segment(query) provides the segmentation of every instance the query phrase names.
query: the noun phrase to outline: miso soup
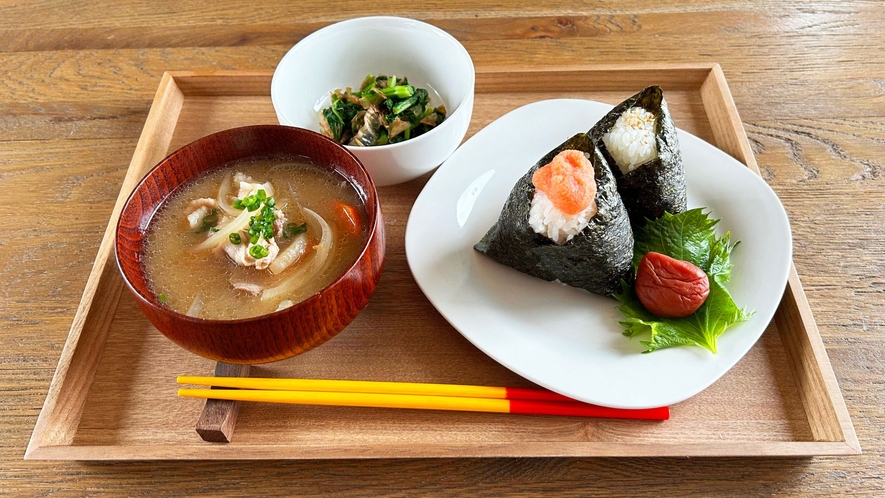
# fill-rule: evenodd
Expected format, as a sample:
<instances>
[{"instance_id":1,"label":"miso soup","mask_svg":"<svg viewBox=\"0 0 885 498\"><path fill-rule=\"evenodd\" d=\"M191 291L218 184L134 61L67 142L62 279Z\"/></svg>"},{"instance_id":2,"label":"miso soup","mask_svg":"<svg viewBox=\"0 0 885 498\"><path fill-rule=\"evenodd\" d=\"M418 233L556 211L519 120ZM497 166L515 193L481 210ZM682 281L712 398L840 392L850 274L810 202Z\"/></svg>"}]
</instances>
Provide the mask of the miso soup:
<instances>
[{"instance_id":1,"label":"miso soup","mask_svg":"<svg viewBox=\"0 0 885 498\"><path fill-rule=\"evenodd\" d=\"M151 289L163 304L180 313L207 319L237 319L267 314L307 299L341 276L358 257L368 234L367 215L363 201L354 187L340 175L313 165L305 158L268 158L233 163L200 177L178 189L163 205L150 224L145 242L143 262Z\"/></svg>"}]
</instances>

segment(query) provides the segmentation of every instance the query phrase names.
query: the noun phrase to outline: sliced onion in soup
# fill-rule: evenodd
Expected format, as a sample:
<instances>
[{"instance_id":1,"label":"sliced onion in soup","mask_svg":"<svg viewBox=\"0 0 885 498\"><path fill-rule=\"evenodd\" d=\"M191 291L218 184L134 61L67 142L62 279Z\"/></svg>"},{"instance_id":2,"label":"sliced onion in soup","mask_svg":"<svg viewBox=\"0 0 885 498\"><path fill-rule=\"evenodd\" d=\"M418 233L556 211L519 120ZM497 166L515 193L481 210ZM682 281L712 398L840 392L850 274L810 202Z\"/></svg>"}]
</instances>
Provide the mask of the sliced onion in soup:
<instances>
[{"instance_id":1,"label":"sliced onion in soup","mask_svg":"<svg viewBox=\"0 0 885 498\"><path fill-rule=\"evenodd\" d=\"M302 258L307 251L308 244L308 240L305 233L301 233L295 237L291 244L277 256L268 268L273 275L278 275Z\"/></svg>"},{"instance_id":2,"label":"sliced onion in soup","mask_svg":"<svg viewBox=\"0 0 885 498\"><path fill-rule=\"evenodd\" d=\"M334 234L332 229L323 218L311 209L304 207L302 211L315 220L322 230L322 236L313 256L308 263L297 268L287 277L274 286L265 290L261 295L261 300L266 301L291 295L301 289L308 282L322 274L328 267L332 259L330 256L333 245Z\"/></svg>"},{"instance_id":3,"label":"sliced onion in soup","mask_svg":"<svg viewBox=\"0 0 885 498\"><path fill-rule=\"evenodd\" d=\"M248 209L244 209L237 217L227 224L220 227L218 231L214 233L202 242L191 249L192 253L215 248L229 239L231 233L238 232L248 226L251 218L257 211L250 212Z\"/></svg>"},{"instance_id":4,"label":"sliced onion in soup","mask_svg":"<svg viewBox=\"0 0 885 498\"><path fill-rule=\"evenodd\" d=\"M231 187L232 173L228 172L221 183L217 195L216 204L225 214L236 217L240 214L239 210L233 208L229 201Z\"/></svg>"},{"instance_id":5,"label":"sliced onion in soup","mask_svg":"<svg viewBox=\"0 0 885 498\"><path fill-rule=\"evenodd\" d=\"M199 317L200 311L202 310L203 304L202 300L200 295L198 294L190 306L186 313L186 315L194 317Z\"/></svg>"}]
</instances>

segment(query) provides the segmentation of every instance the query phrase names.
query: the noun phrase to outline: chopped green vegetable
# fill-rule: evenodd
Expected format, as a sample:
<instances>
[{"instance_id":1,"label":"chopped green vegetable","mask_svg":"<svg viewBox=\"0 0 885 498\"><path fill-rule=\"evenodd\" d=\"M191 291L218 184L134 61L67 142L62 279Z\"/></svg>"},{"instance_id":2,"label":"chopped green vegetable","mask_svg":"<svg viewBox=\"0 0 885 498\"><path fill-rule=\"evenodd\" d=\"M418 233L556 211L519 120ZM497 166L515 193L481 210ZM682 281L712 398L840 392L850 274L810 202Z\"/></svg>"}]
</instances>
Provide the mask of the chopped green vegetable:
<instances>
[{"instance_id":1,"label":"chopped green vegetable","mask_svg":"<svg viewBox=\"0 0 885 498\"><path fill-rule=\"evenodd\" d=\"M376 87L376 78L370 74L366 76L366 77L360 87L360 94L364 94L371 90L371 89Z\"/></svg>"},{"instance_id":2,"label":"chopped green vegetable","mask_svg":"<svg viewBox=\"0 0 885 498\"><path fill-rule=\"evenodd\" d=\"M241 199L237 199L232 203L232 207L236 209L241 210L245 207L242 200Z\"/></svg>"},{"instance_id":3,"label":"chopped green vegetable","mask_svg":"<svg viewBox=\"0 0 885 498\"><path fill-rule=\"evenodd\" d=\"M408 79L382 75L376 76L368 75L361 84L358 92L336 90L332 93L330 106L321 111L320 127L323 134L343 144L366 146L396 143L421 135L443 122L446 113L443 105L436 108L429 107L430 97L426 89L418 88L408 84Z\"/></svg>"},{"instance_id":4,"label":"chopped green vegetable","mask_svg":"<svg viewBox=\"0 0 885 498\"><path fill-rule=\"evenodd\" d=\"M284 227L283 232L283 238L289 239L299 234L304 233L308 230L308 226L305 221L303 224L297 225L293 223L289 223Z\"/></svg>"},{"instance_id":5,"label":"chopped green vegetable","mask_svg":"<svg viewBox=\"0 0 885 498\"><path fill-rule=\"evenodd\" d=\"M704 271L709 278L710 292L704 304L692 315L682 318L664 318L656 316L646 310L637 297L632 286L622 283L622 293L615 296L621 304L618 308L627 319L619 323L625 328L624 335L631 337L650 332L650 340L640 342L647 348L646 353L674 346L697 345L716 353L717 338L731 325L748 320L754 312L738 308L724 285L730 278L731 271L730 254L737 244L729 244L730 232L723 237L715 236L714 227L720 220L711 220L701 207L676 215L666 213L658 220L651 221L634 232L635 242L633 264L635 270L646 253L651 251L661 253L677 259L690 262Z\"/></svg>"},{"instance_id":6,"label":"chopped green vegetable","mask_svg":"<svg viewBox=\"0 0 885 498\"><path fill-rule=\"evenodd\" d=\"M238 233L232 233L229 235L229 239L231 243L237 245L241 243L242 241L241 235Z\"/></svg>"},{"instance_id":7,"label":"chopped green vegetable","mask_svg":"<svg viewBox=\"0 0 885 498\"><path fill-rule=\"evenodd\" d=\"M391 109L394 114L400 114L411 107L418 103L417 97L412 97L398 103L394 105L392 109Z\"/></svg>"},{"instance_id":8,"label":"chopped green vegetable","mask_svg":"<svg viewBox=\"0 0 885 498\"><path fill-rule=\"evenodd\" d=\"M356 116L362 109L361 105L346 99L342 99L337 93L333 93L331 106L323 110L322 115L325 121L326 127L321 125L322 130L325 135L336 140L340 143L344 143L352 137L353 133L351 124Z\"/></svg>"},{"instance_id":9,"label":"chopped green vegetable","mask_svg":"<svg viewBox=\"0 0 885 498\"><path fill-rule=\"evenodd\" d=\"M381 90L382 94L387 97L396 97L402 99L406 99L412 96L415 92L415 88L410 85L400 85L393 87L388 87Z\"/></svg>"},{"instance_id":10,"label":"chopped green vegetable","mask_svg":"<svg viewBox=\"0 0 885 498\"><path fill-rule=\"evenodd\" d=\"M388 143L388 134L386 130L382 129L379 134L378 138L375 144L376 145L384 145Z\"/></svg>"},{"instance_id":11,"label":"chopped green vegetable","mask_svg":"<svg viewBox=\"0 0 885 498\"><path fill-rule=\"evenodd\" d=\"M168 303L167 302L167 297L165 293L162 293L157 296L159 301L164 304Z\"/></svg>"},{"instance_id":12,"label":"chopped green vegetable","mask_svg":"<svg viewBox=\"0 0 885 498\"><path fill-rule=\"evenodd\" d=\"M268 251L265 247L258 245L252 245L249 249L249 253L253 258L258 259L264 258L268 255Z\"/></svg>"},{"instance_id":13,"label":"chopped green vegetable","mask_svg":"<svg viewBox=\"0 0 885 498\"><path fill-rule=\"evenodd\" d=\"M220 220L220 211L217 209L213 209L202 218L200 226L196 229L196 233L203 233L210 230L217 231L217 229L211 230L217 225Z\"/></svg>"}]
</instances>

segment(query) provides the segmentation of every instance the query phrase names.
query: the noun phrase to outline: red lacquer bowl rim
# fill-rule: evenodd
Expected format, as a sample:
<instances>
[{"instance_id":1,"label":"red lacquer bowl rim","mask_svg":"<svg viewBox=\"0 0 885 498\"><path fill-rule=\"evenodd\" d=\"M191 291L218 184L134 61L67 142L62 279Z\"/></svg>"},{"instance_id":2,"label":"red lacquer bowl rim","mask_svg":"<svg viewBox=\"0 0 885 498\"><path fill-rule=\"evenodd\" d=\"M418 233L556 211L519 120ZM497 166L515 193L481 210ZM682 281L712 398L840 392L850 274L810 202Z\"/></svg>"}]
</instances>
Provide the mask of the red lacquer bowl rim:
<instances>
[{"instance_id":1,"label":"red lacquer bowl rim","mask_svg":"<svg viewBox=\"0 0 885 498\"><path fill-rule=\"evenodd\" d=\"M188 323L212 325L241 325L256 321L284 315L298 310L309 305L320 298L324 293L340 284L364 258L378 230L380 219L380 202L374 182L371 176L356 156L340 144L322 134L303 128L280 125L251 125L223 130L200 138L183 146L169 154L146 173L129 195L121 211L115 227L114 252L116 264L124 282L134 296L157 312L171 316L174 320ZM120 262L119 253L119 238L122 221L133 199L151 175L183 151L192 148L196 148L222 135L228 134L233 135L244 133L251 130L259 131L263 129L273 129L297 135L306 134L314 137L343 153L358 166L358 170L364 174L367 181L365 186L356 187L357 182L353 177L340 170L334 170L359 190L366 190L366 212L371 223L360 253L341 275L311 296L289 307L269 313L243 318L225 320L194 317L181 313L161 304L155 295L146 296L133 286L126 272ZM151 223L159 210L181 185L190 181L201 175L222 167L230 163L222 163L188 178L176 185L156 206L150 216ZM281 154L257 154L249 157L262 158ZM330 164L319 164L325 169ZM373 202L371 206L367 203L370 198Z\"/></svg>"}]
</instances>

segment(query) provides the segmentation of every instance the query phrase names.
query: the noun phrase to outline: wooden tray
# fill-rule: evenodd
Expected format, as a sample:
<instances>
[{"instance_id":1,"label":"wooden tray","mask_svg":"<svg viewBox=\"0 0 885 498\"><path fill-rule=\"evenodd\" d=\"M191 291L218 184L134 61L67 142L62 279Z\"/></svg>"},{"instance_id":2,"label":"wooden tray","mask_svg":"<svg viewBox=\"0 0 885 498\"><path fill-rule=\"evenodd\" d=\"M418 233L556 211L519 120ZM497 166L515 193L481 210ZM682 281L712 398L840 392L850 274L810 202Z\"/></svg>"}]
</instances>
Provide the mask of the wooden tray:
<instances>
[{"instance_id":1,"label":"wooden tray","mask_svg":"<svg viewBox=\"0 0 885 498\"><path fill-rule=\"evenodd\" d=\"M672 407L672 420L658 422L379 409L243 404L231 444L205 443L193 429L204 402L176 398L176 374L212 375L215 364L179 349L151 327L123 287L113 256L113 231L123 203L140 178L169 152L204 135L235 126L277 122L269 96L271 73L175 72L163 76L94 264L25 458L71 460L372 458L403 457L580 456L667 456L844 455L861 453L859 444L795 269L775 318L754 348L729 373L701 394ZM436 312L411 278L404 251L404 231L410 207L429 176L379 191L387 225L387 262L378 290L363 313L339 336L311 352L286 361L252 367L252 376L333 378L523 386L531 385L475 349ZM759 173L753 155L719 65L703 65L558 67L534 71L500 67L477 72L476 101L469 136L513 108L544 98L573 97L616 103L651 83L664 87L676 125L716 145Z\"/></svg>"}]
</instances>

